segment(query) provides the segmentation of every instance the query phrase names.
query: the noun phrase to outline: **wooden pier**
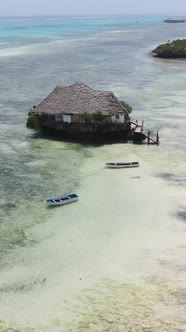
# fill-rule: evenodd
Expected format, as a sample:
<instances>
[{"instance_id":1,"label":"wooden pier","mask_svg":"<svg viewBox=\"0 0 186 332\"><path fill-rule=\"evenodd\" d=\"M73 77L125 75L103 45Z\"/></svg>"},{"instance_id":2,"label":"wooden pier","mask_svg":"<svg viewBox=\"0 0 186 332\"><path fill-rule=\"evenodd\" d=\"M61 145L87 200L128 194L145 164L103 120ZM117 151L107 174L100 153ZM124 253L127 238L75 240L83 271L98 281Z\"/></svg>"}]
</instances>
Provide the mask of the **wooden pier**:
<instances>
[{"instance_id":1,"label":"wooden pier","mask_svg":"<svg viewBox=\"0 0 186 332\"><path fill-rule=\"evenodd\" d=\"M142 143L143 140L147 139L147 143L150 144L154 144L158 145L160 143L159 140L159 135L157 130L157 133L156 138L152 137L150 132L149 129L146 133L144 130L144 122L142 121L131 118L130 119L130 124L134 125L133 130L132 128L133 138L133 143Z\"/></svg>"}]
</instances>

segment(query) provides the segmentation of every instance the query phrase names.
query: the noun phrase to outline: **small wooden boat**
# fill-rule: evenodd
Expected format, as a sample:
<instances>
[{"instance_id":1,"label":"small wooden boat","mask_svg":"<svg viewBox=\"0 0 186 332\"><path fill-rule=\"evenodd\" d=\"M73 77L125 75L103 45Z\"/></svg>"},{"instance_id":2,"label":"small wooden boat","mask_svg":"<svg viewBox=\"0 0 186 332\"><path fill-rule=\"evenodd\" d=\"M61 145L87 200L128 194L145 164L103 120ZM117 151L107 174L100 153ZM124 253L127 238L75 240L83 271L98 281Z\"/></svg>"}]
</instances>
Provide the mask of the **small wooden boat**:
<instances>
[{"instance_id":1,"label":"small wooden boat","mask_svg":"<svg viewBox=\"0 0 186 332\"><path fill-rule=\"evenodd\" d=\"M76 201L80 198L79 197L77 194L73 193L71 194L67 194L69 195L53 198L47 199L46 202L48 206L64 205L65 204L70 203L74 201Z\"/></svg>"},{"instance_id":2,"label":"small wooden boat","mask_svg":"<svg viewBox=\"0 0 186 332\"><path fill-rule=\"evenodd\" d=\"M107 163L104 165L108 168L126 168L135 167L139 167L139 162L116 162L114 163L110 162L112 163Z\"/></svg>"}]
</instances>

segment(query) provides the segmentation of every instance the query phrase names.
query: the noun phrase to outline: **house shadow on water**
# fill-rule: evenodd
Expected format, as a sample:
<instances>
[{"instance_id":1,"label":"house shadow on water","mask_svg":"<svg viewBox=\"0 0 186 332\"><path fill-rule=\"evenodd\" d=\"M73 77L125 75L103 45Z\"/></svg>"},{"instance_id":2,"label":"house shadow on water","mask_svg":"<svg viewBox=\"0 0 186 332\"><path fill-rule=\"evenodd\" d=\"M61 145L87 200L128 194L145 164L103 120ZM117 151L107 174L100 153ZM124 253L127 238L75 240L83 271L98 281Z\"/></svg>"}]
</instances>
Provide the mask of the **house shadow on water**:
<instances>
[{"instance_id":1,"label":"house shadow on water","mask_svg":"<svg viewBox=\"0 0 186 332\"><path fill-rule=\"evenodd\" d=\"M97 147L108 144L108 145L113 144L127 144L128 142L128 135L127 137L123 135L120 133L114 134L110 134L110 133L93 135L89 134L84 134L70 135L63 133L59 132L55 130L44 128L46 129L42 129L35 131L28 135L28 138L33 140L44 139L54 141L70 143L75 143L83 145L89 145Z\"/></svg>"}]
</instances>

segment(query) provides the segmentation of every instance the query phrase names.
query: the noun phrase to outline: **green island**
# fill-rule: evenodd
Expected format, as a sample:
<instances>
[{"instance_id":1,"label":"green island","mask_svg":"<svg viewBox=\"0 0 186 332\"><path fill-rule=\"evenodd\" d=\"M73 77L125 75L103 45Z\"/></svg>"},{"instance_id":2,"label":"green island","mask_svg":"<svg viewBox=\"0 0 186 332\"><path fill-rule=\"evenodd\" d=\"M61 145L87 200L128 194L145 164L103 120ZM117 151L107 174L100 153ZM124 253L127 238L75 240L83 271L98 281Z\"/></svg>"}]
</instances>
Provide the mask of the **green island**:
<instances>
[{"instance_id":1,"label":"green island","mask_svg":"<svg viewBox=\"0 0 186 332\"><path fill-rule=\"evenodd\" d=\"M152 51L155 55L155 57L164 58L175 58L173 59L180 58L186 58L186 39L179 39L175 40L171 41L173 42L168 41L167 43L163 44L161 44L158 46L153 50Z\"/></svg>"}]
</instances>

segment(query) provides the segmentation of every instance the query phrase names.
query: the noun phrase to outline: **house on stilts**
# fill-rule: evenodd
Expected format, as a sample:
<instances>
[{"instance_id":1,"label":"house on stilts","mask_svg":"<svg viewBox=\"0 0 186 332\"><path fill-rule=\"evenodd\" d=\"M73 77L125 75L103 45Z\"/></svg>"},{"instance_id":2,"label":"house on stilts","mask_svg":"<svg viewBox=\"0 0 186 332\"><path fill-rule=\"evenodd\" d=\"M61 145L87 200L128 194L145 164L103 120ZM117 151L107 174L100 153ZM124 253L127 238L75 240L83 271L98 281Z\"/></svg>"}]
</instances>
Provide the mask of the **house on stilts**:
<instances>
[{"instance_id":1,"label":"house on stilts","mask_svg":"<svg viewBox=\"0 0 186 332\"><path fill-rule=\"evenodd\" d=\"M113 92L96 90L81 82L77 82L69 86L56 86L54 90L40 103L32 108L29 113L29 117L34 115L37 119L40 127L45 130L49 130L57 132L65 136L72 137L91 137L95 138L101 136L110 138L114 137L127 138L130 131L130 120L129 113L126 109L114 94Z\"/></svg>"},{"instance_id":2,"label":"house on stilts","mask_svg":"<svg viewBox=\"0 0 186 332\"><path fill-rule=\"evenodd\" d=\"M48 132L58 133L64 137L79 139L86 139L90 138L94 140L103 138L111 141L115 139L123 140L132 139L134 143L141 143L146 139L148 143L159 144L159 137L157 132L156 138L152 137L149 130L145 131L143 122L130 117L129 114L132 108L127 104L118 100L112 91L104 91L96 90L81 82L77 82L69 86L56 86L54 90L36 106L33 106L28 114L27 127L34 128L40 128ZM33 121L35 125L30 121L31 117Z\"/></svg>"}]
</instances>

